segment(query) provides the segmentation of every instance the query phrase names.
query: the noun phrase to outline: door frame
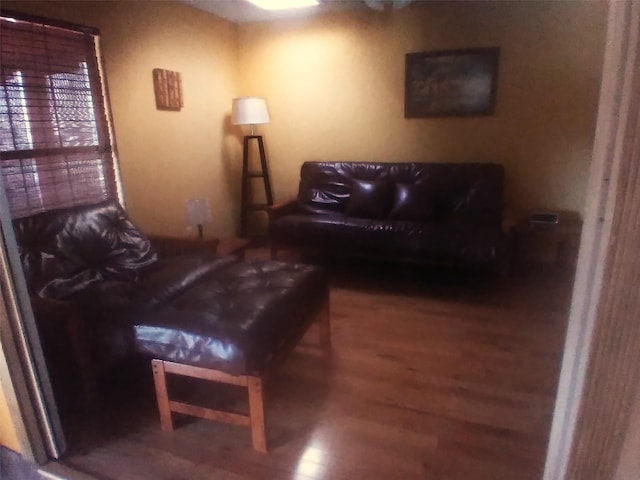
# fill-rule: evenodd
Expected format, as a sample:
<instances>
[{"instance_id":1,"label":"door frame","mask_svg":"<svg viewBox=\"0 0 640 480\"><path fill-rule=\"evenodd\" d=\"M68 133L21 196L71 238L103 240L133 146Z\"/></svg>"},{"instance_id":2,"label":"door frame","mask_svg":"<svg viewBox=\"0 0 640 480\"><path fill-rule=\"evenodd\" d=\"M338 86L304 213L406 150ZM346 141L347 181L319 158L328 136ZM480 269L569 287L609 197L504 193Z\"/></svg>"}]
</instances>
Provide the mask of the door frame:
<instances>
[{"instance_id":1,"label":"door frame","mask_svg":"<svg viewBox=\"0 0 640 480\"><path fill-rule=\"evenodd\" d=\"M634 347L633 341L621 342L617 350L602 346L611 345L616 335L628 334L632 341L639 328L633 314L640 315L640 304L637 298L637 286L621 283L618 279L640 271L640 256L633 252L633 239L640 240L637 230L633 232L632 223L637 220L628 213L640 210L640 199L627 179L640 155L640 146L633 144L633 135L638 136L638 118L640 114L640 101L633 100L640 90L640 3L632 0L610 0L600 97L584 223L558 390L543 480L569 480L585 478L612 479L616 466L616 458L623 447L624 438L632 408L633 391L640 392L638 377L633 368L620 368L627 360L631 365L640 363L640 348ZM631 306L631 315L625 315L618 307L622 301ZM612 391L604 392L595 383L606 384ZM611 421L603 423L603 414Z\"/></svg>"},{"instance_id":2,"label":"door frame","mask_svg":"<svg viewBox=\"0 0 640 480\"><path fill-rule=\"evenodd\" d=\"M66 449L66 443L35 320L22 268L9 212L9 206L4 189L0 171L0 340L2 344L0 348L0 382L3 388L23 456L41 465L51 458L59 458Z\"/></svg>"}]
</instances>

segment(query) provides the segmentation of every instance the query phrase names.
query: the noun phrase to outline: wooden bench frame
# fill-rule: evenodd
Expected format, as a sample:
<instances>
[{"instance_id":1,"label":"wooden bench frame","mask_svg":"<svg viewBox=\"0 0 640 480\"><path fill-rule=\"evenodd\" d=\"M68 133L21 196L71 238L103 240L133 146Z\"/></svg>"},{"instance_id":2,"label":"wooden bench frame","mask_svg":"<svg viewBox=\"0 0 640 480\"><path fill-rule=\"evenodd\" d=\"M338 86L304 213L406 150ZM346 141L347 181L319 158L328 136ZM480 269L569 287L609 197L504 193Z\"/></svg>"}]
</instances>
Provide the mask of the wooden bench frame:
<instances>
[{"instance_id":1,"label":"wooden bench frame","mask_svg":"<svg viewBox=\"0 0 640 480\"><path fill-rule=\"evenodd\" d=\"M316 314L307 319L294 334L284 342L270 358L263 370L247 375L233 375L217 370L193 366L157 359L152 360L152 365L156 394L162 429L171 432L174 428L172 414L173 412L251 428L253 449L266 453L267 449L264 407L264 382L287 357L304 335L312 323L317 322L319 329L319 341L322 348L328 351L331 347L329 300L328 293ZM178 375L244 387L248 390L249 414L247 415L212 409L176 401L170 399L167 387L166 374Z\"/></svg>"}]
</instances>

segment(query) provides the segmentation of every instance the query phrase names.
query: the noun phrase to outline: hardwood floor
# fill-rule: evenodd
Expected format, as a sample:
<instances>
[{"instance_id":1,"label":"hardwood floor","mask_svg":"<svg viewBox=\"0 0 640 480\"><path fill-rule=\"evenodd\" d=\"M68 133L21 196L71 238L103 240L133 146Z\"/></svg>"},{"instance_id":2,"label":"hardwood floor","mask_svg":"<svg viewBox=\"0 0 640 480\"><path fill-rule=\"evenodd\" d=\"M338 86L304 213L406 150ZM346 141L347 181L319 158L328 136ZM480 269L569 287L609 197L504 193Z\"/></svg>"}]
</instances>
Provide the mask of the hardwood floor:
<instances>
[{"instance_id":1,"label":"hardwood floor","mask_svg":"<svg viewBox=\"0 0 640 480\"><path fill-rule=\"evenodd\" d=\"M350 271L332 269L331 308L333 351L328 359L316 347L315 329L309 332L309 343L299 347L270 385L266 409L270 454L259 454L252 449L248 429L191 418L182 422L174 432L161 432L148 368L148 384L119 393L93 421L68 429L72 450L64 461L78 469L102 479L230 479L435 480L537 480L541 477L559 370L572 279L554 269L508 279L473 279L459 274L419 269L368 267ZM229 403L236 401L234 393L203 384L189 385L185 392L202 400ZM239 398L237 408L244 408L247 401Z\"/></svg>"}]
</instances>

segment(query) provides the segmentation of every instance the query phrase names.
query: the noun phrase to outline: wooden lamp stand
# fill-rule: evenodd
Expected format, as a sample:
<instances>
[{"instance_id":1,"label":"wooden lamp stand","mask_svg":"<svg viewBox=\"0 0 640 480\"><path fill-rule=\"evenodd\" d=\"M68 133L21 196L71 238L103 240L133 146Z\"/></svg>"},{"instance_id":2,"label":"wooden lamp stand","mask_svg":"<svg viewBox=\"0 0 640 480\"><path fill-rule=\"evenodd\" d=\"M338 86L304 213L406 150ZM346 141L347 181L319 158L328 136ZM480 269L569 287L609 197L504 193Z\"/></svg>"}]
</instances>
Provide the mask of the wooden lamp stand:
<instances>
[{"instance_id":1,"label":"wooden lamp stand","mask_svg":"<svg viewBox=\"0 0 640 480\"><path fill-rule=\"evenodd\" d=\"M273 198L263 139L262 135L252 135L244 135L243 148L242 183L241 194L241 221L240 236L244 238L247 234L247 214L254 211L263 211L273 204ZM249 199L250 181L253 178L263 178L266 203L250 203ZM249 152L252 140L257 140L260 158L260 171L249 171Z\"/></svg>"},{"instance_id":2,"label":"wooden lamp stand","mask_svg":"<svg viewBox=\"0 0 640 480\"><path fill-rule=\"evenodd\" d=\"M232 100L231 124L236 125L249 125L251 129L250 135L245 135L243 142L243 163L242 170L241 203L240 236L247 237L247 214L254 211L264 211L273 204L273 198L263 139L261 135L256 135L253 128L257 125L268 123L270 120L265 99L260 97L239 97ZM250 182L251 178L263 178L266 203L250 203ZM260 162L260 171L249 171L249 153L251 142L254 138L258 143Z\"/></svg>"}]
</instances>

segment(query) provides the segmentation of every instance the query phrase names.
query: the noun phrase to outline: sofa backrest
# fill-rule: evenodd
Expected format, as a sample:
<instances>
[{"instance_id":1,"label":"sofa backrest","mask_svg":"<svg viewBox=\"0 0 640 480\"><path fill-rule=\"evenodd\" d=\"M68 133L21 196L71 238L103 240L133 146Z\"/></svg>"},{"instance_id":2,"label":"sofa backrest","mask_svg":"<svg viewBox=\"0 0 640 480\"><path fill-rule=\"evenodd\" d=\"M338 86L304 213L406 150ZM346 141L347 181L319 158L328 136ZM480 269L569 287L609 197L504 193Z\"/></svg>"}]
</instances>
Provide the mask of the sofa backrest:
<instances>
[{"instance_id":1,"label":"sofa backrest","mask_svg":"<svg viewBox=\"0 0 640 480\"><path fill-rule=\"evenodd\" d=\"M135 277L138 269L155 262L156 256L149 241L132 223L123 209L117 202L110 200L98 204L54 210L14 220L13 225L27 283L33 292L49 298L63 298L80 290L97 281L125 279Z\"/></svg>"},{"instance_id":2,"label":"sofa backrest","mask_svg":"<svg viewBox=\"0 0 640 480\"><path fill-rule=\"evenodd\" d=\"M460 221L491 226L500 227L502 221L504 170L503 165L488 163L385 163L363 162L306 162L302 165L298 196L298 202L302 211L310 213L329 213L336 212L347 213L354 186L359 181L386 183L392 192L385 210L390 213L393 208L393 191L398 189L398 185L410 185L419 184L430 190L433 204L424 207L434 211L434 217L439 221Z\"/></svg>"}]
</instances>

